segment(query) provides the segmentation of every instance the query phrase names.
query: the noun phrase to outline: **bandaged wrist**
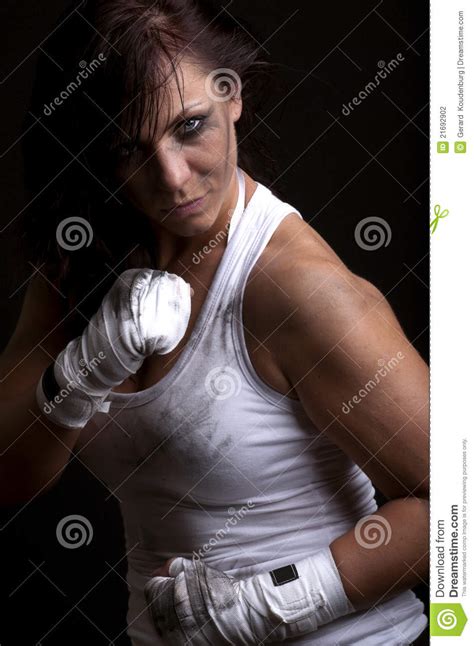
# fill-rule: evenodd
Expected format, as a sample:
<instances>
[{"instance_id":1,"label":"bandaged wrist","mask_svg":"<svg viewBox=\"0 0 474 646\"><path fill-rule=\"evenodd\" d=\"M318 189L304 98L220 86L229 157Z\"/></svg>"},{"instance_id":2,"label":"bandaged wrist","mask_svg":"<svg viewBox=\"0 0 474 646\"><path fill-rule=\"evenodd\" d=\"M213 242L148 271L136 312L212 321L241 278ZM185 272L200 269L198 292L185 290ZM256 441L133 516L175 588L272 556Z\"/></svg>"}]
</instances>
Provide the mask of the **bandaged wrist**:
<instances>
[{"instance_id":1,"label":"bandaged wrist","mask_svg":"<svg viewBox=\"0 0 474 646\"><path fill-rule=\"evenodd\" d=\"M92 395L81 390L77 381L67 380L62 372L58 363L54 362L44 371L36 387L36 400L43 415L56 425L66 429L74 429L83 428L96 412L109 412L110 402L104 403L109 391Z\"/></svg>"},{"instance_id":2,"label":"bandaged wrist","mask_svg":"<svg viewBox=\"0 0 474 646\"><path fill-rule=\"evenodd\" d=\"M316 630L320 626L355 611L343 588L342 581L333 558L330 548L326 547L306 558L248 578L240 582L243 598L262 618L262 626L254 626L259 635L269 620L279 640L295 635L302 634Z\"/></svg>"}]
</instances>

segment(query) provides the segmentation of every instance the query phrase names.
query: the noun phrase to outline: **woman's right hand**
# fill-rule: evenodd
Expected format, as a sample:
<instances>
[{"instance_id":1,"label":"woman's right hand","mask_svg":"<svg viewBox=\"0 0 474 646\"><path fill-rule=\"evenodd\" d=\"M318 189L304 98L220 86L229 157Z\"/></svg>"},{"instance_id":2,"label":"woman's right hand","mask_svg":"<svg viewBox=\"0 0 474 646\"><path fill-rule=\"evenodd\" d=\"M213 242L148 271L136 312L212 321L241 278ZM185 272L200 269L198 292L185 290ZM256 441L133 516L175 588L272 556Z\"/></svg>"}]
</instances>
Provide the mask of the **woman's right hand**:
<instances>
[{"instance_id":1,"label":"woman's right hand","mask_svg":"<svg viewBox=\"0 0 474 646\"><path fill-rule=\"evenodd\" d=\"M190 319L192 290L189 284L180 277L165 271L146 269L129 269L122 273L114 283L82 334L68 343L58 356L54 364L54 379L57 385L56 390L67 390L67 397L49 413L54 416L53 422L66 427L83 427L94 413L101 409L102 404L110 390L138 371L146 357L153 354L167 354L176 347L184 335ZM41 379L37 391L39 404L48 400L47 388L41 388Z\"/></svg>"},{"instance_id":2,"label":"woman's right hand","mask_svg":"<svg viewBox=\"0 0 474 646\"><path fill-rule=\"evenodd\" d=\"M191 309L191 298L193 291L188 283L178 276L164 271L152 270L132 270L123 273L115 283L119 285L119 299L125 293L124 307L118 307L123 314L126 307L131 314L136 327L133 331L131 340L134 347L142 356L148 356L155 353L162 355L167 354L176 347L184 335L189 321ZM127 334L126 325L122 331Z\"/></svg>"},{"instance_id":3,"label":"woman's right hand","mask_svg":"<svg viewBox=\"0 0 474 646\"><path fill-rule=\"evenodd\" d=\"M113 380L116 386L131 374L136 373L146 357L153 354L167 354L176 347L184 335L188 325L191 311L191 286L179 276L163 271L148 269L129 269L120 275L104 298L100 308L91 320L87 332L91 350L113 351L110 362L105 364L109 374L104 375L108 381ZM114 355L119 359L125 370L112 361ZM103 332L103 337L97 336L96 331ZM108 342L104 345L104 335Z\"/></svg>"}]
</instances>

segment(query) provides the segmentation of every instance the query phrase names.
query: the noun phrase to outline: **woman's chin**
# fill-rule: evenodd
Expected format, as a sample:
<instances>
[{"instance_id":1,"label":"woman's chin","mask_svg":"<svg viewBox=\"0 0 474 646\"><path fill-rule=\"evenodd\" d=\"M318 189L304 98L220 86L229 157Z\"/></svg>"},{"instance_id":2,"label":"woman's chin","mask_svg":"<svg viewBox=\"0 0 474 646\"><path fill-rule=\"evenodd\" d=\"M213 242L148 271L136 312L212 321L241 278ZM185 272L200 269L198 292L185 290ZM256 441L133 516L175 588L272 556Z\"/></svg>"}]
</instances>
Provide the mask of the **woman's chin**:
<instances>
[{"instance_id":1,"label":"woman's chin","mask_svg":"<svg viewBox=\"0 0 474 646\"><path fill-rule=\"evenodd\" d=\"M215 220L206 212L189 214L188 216L171 214L167 217L159 217L152 218L153 222L160 228L167 230L169 233L186 237L203 234L211 228Z\"/></svg>"}]
</instances>

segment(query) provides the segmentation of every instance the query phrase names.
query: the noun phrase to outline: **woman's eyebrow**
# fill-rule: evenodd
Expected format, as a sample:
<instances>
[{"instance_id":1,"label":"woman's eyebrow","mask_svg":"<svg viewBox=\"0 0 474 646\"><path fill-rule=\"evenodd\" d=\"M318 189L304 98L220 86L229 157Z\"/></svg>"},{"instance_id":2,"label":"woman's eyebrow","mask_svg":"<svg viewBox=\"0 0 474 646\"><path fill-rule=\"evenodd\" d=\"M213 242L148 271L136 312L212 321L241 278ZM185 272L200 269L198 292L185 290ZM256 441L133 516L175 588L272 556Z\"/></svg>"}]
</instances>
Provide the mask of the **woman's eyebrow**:
<instances>
[{"instance_id":1,"label":"woman's eyebrow","mask_svg":"<svg viewBox=\"0 0 474 646\"><path fill-rule=\"evenodd\" d=\"M172 127L182 120L184 115L192 109L200 105L204 104L204 100L197 100L185 106L184 107L184 108L180 113L176 115L174 119L169 125L169 127Z\"/></svg>"},{"instance_id":2,"label":"woman's eyebrow","mask_svg":"<svg viewBox=\"0 0 474 646\"><path fill-rule=\"evenodd\" d=\"M175 116L172 122L167 125L166 130L170 129L174 126L181 121L185 120L185 114L194 108L200 105L205 105L205 99L200 99L186 105L182 111ZM144 145L147 143L141 136L138 142L140 145Z\"/></svg>"}]
</instances>

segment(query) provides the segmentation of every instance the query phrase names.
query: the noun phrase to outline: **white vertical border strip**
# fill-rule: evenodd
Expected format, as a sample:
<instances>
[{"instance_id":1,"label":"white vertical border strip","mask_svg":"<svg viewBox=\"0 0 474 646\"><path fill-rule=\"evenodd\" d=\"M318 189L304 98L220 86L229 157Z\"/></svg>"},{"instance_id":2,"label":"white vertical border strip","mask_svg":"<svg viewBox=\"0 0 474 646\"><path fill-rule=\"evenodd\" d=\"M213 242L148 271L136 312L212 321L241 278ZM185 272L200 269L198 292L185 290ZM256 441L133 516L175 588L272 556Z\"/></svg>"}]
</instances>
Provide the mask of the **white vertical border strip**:
<instances>
[{"instance_id":1,"label":"white vertical border strip","mask_svg":"<svg viewBox=\"0 0 474 646\"><path fill-rule=\"evenodd\" d=\"M431 238L431 474L430 598L431 602L430 643L474 644L474 560L472 534L474 523L473 458L474 432L470 405L474 398L474 380L470 369L474 364L474 296L471 281L474 276L474 166L473 162L474 142L472 122L474 118L474 60L473 56L474 22L474 0L431 0L431 195L430 224L435 220L435 213L442 215ZM459 606L451 608L451 604L460 604L467 617L461 636L454 637L454 623L459 628L464 622ZM463 43L463 66L459 54L459 32L461 15L462 11ZM459 85L461 79L464 98L463 111L459 110ZM455 152L458 141L466 142L466 153ZM438 152L438 142L449 143L449 152ZM464 114L462 137L459 126L458 114ZM441 542L437 536L442 524L444 533ZM457 553L452 551L458 531ZM446 131L443 122L444 108L446 112ZM457 567L458 585L453 584Z\"/></svg>"}]
</instances>

